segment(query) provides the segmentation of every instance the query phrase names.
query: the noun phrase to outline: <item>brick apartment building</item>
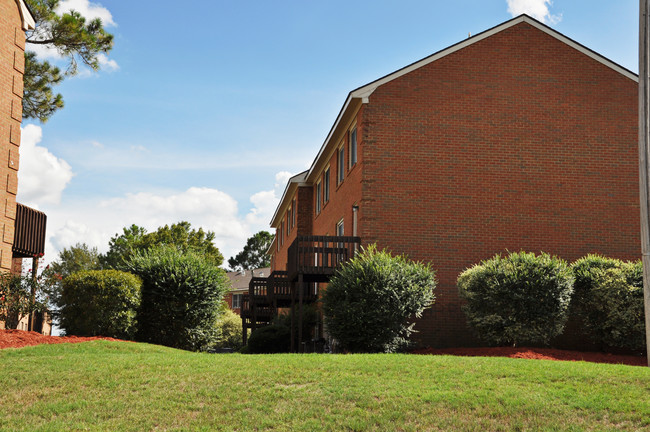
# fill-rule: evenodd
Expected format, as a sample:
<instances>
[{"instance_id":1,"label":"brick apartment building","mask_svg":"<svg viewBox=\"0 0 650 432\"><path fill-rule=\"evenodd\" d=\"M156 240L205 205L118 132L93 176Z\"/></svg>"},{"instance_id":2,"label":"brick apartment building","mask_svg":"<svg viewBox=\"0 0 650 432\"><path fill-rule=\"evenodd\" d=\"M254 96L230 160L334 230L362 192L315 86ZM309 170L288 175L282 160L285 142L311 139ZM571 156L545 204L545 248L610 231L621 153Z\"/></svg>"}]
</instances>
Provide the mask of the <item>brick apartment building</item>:
<instances>
[{"instance_id":1,"label":"brick apartment building","mask_svg":"<svg viewBox=\"0 0 650 432\"><path fill-rule=\"evenodd\" d=\"M23 0L0 0L0 162L0 182L2 186L0 190L0 272L20 272L23 258L32 258L35 265L39 257L44 251L46 217L43 213L17 203L16 198L18 187L19 150L21 135L25 37L25 31L34 28L35 23L31 13ZM34 328L40 331L49 332L49 325L45 322L38 322ZM26 329L31 326L25 318L18 328ZM5 326L0 321L0 327Z\"/></svg>"},{"instance_id":2,"label":"brick apartment building","mask_svg":"<svg viewBox=\"0 0 650 432\"><path fill-rule=\"evenodd\" d=\"M292 285L291 302L297 304L317 297L316 282L322 288L334 268L360 245L372 244L431 264L437 272L436 302L416 324L418 344L439 347L476 344L467 328L456 286L457 275L476 262L506 251L545 251L571 261L592 252L623 259L640 258L640 240L637 130L637 75L524 14L456 44L350 92L310 169L291 178L270 225L277 231L272 250L272 273ZM252 287L243 305L256 313L242 313L245 326L254 328L265 323L266 305L259 296L273 291L272 277Z\"/></svg>"}]
</instances>

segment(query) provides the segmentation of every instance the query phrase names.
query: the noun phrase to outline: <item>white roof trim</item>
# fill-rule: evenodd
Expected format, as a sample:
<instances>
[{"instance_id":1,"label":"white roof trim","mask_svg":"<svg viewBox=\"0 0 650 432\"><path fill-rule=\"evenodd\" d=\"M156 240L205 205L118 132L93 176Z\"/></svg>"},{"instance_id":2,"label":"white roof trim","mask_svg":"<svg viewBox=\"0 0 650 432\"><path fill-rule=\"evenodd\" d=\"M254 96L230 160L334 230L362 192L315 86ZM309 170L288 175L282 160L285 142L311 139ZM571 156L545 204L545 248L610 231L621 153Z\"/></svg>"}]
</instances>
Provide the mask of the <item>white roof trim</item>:
<instances>
[{"instance_id":1,"label":"white roof trim","mask_svg":"<svg viewBox=\"0 0 650 432\"><path fill-rule=\"evenodd\" d=\"M531 25L577 50L591 58L635 81L638 82L638 76L632 72L584 46L556 31L527 15L521 15L515 18L442 50L375 81L359 88L351 92L351 97L368 97L380 86L439 59L509 28L524 22Z\"/></svg>"},{"instance_id":2,"label":"white roof trim","mask_svg":"<svg viewBox=\"0 0 650 432\"><path fill-rule=\"evenodd\" d=\"M30 11L23 0L16 0L20 13L22 20L22 29L26 31L35 29L35 24L36 26L35 20Z\"/></svg>"},{"instance_id":3,"label":"white roof trim","mask_svg":"<svg viewBox=\"0 0 650 432\"><path fill-rule=\"evenodd\" d=\"M352 100L357 97L364 103L368 103L368 98L378 87L417 69L439 59L523 22L527 23L577 50L591 58L620 73L633 81L638 82L638 76L632 72L586 47L556 31L531 17L524 14L451 46L394 72L356 89L350 92L329 133L320 149L309 170L307 177L311 175L315 167Z\"/></svg>"},{"instance_id":4,"label":"white roof trim","mask_svg":"<svg viewBox=\"0 0 650 432\"><path fill-rule=\"evenodd\" d=\"M290 178L287 184L273 216L271 220L271 227L278 216L278 213L288 193L289 189L292 184L296 184L299 186L309 186L305 181L308 171L304 171Z\"/></svg>"}]
</instances>

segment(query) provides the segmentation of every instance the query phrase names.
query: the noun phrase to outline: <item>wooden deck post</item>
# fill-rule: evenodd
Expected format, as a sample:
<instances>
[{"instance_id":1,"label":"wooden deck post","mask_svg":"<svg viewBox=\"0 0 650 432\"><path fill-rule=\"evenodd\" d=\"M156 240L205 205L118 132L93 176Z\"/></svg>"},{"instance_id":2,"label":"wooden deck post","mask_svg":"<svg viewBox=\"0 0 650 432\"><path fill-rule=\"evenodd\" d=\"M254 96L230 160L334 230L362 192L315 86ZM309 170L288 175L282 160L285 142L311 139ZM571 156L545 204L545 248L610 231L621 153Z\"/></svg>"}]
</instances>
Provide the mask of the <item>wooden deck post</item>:
<instances>
[{"instance_id":1,"label":"wooden deck post","mask_svg":"<svg viewBox=\"0 0 650 432\"><path fill-rule=\"evenodd\" d=\"M247 327L245 318L242 318L242 332L243 346L246 346L247 344L247 332L248 328Z\"/></svg>"},{"instance_id":2,"label":"wooden deck post","mask_svg":"<svg viewBox=\"0 0 650 432\"><path fill-rule=\"evenodd\" d=\"M649 187L650 181L650 71L650 21L648 15L648 6L649 0L640 0L639 19L639 141L639 158L641 225L641 235L644 290L644 301L646 336L648 359L648 366L650 366L650 191Z\"/></svg>"},{"instance_id":3,"label":"wooden deck post","mask_svg":"<svg viewBox=\"0 0 650 432\"><path fill-rule=\"evenodd\" d=\"M291 281L291 338L291 352L294 353L296 352L295 347L295 283Z\"/></svg>"},{"instance_id":4,"label":"wooden deck post","mask_svg":"<svg viewBox=\"0 0 650 432\"><path fill-rule=\"evenodd\" d=\"M303 318L303 310L304 292L303 275L301 272L298 276L299 301L299 305L298 328L298 346L299 352L303 352L302 338Z\"/></svg>"}]
</instances>

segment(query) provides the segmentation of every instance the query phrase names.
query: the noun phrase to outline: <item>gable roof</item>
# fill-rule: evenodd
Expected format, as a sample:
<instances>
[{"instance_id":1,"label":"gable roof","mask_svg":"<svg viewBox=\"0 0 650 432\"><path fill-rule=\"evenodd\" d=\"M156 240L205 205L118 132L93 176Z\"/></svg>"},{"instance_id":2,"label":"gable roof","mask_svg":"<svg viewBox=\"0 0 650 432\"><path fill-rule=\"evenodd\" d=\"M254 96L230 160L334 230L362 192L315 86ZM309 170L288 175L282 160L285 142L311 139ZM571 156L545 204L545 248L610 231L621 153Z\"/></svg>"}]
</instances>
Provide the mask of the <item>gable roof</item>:
<instances>
[{"instance_id":1,"label":"gable roof","mask_svg":"<svg viewBox=\"0 0 650 432\"><path fill-rule=\"evenodd\" d=\"M26 31L27 30L31 30L35 29L35 20L32 14L24 0L16 0L17 5L22 19L22 29Z\"/></svg>"},{"instance_id":2,"label":"gable roof","mask_svg":"<svg viewBox=\"0 0 650 432\"><path fill-rule=\"evenodd\" d=\"M387 75L351 91L348 95L344 104L317 155L309 169L306 178L311 178L319 160L325 151L335 131L354 99L360 99L363 103L367 103L369 97L378 87L437 60L498 33L521 23L526 23L540 30L632 80L638 83L638 75L551 28L526 14L522 14L510 20L462 41L450 46L431 55L408 65Z\"/></svg>"},{"instance_id":3,"label":"gable roof","mask_svg":"<svg viewBox=\"0 0 650 432\"><path fill-rule=\"evenodd\" d=\"M279 222L280 216L285 214L280 210L286 207L284 204L286 198L292 196L295 190L299 186L307 186L307 184L305 183L308 171L304 171L300 173L295 175L288 180L287 184L270 223L271 227L275 227Z\"/></svg>"}]
</instances>

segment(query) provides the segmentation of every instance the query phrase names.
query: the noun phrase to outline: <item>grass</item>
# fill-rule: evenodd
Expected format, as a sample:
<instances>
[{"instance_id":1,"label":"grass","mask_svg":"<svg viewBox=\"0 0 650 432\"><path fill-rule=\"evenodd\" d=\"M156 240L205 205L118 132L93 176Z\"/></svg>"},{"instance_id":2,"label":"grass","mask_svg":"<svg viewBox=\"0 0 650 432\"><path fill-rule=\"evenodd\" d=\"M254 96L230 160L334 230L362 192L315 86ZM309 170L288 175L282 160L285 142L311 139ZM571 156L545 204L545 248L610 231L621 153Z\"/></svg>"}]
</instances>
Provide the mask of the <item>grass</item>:
<instances>
[{"instance_id":1,"label":"grass","mask_svg":"<svg viewBox=\"0 0 650 432\"><path fill-rule=\"evenodd\" d=\"M251 430L306 431L323 430L388 431L459 430L492 431L547 430L551 431L650 430L650 368L576 362L560 362L498 358L398 355L216 355L193 353L144 344L98 341L92 343L48 345L0 351L0 430L58 431L63 430L203 430L246 431Z\"/></svg>"}]
</instances>

